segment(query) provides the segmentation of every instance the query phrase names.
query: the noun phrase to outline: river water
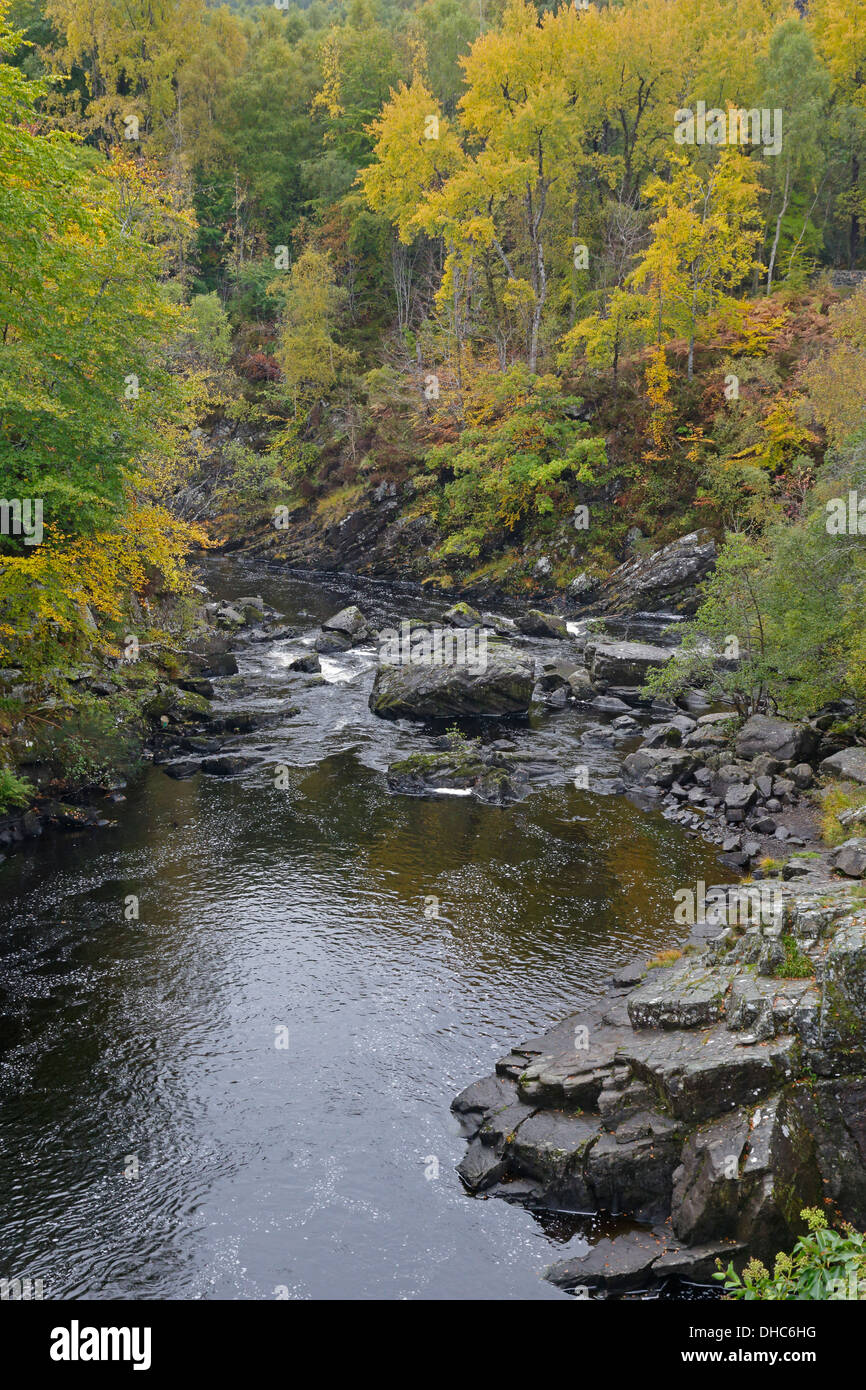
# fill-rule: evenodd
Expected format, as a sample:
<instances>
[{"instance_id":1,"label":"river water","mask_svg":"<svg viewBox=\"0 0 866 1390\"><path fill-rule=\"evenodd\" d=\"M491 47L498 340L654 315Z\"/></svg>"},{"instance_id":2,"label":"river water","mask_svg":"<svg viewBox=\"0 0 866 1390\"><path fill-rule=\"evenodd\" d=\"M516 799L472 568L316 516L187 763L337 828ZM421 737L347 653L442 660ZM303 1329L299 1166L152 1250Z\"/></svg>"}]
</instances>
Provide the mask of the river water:
<instances>
[{"instance_id":1,"label":"river water","mask_svg":"<svg viewBox=\"0 0 866 1390\"><path fill-rule=\"evenodd\" d=\"M671 897L678 886L726 878L712 850L623 798L576 791L570 773L576 760L613 772L617 758L606 744L578 744L589 723L574 710L544 711L500 729L536 758L533 795L504 809L461 797L410 798L389 796L382 773L392 759L430 746L428 729L376 719L366 707L375 660L371 648L323 660L323 687L284 669L298 642L252 645L239 654L241 680L217 682L221 706L301 712L237 742L261 761L238 778L177 781L150 767L111 812L117 824L92 835L54 838L0 864L0 1276L43 1279L46 1298L563 1298L539 1277L547 1264L583 1247L595 1228L590 1218L533 1214L516 1205L468 1197L453 1170L465 1147L448 1107L454 1095L517 1042L592 997L617 965L675 941ZM340 586L233 569L217 562L208 580L219 594L260 593L291 621L309 628L348 600ZM358 598L372 621L428 615L436 609L385 591ZM125 917L132 895L140 903L138 920Z\"/></svg>"}]
</instances>

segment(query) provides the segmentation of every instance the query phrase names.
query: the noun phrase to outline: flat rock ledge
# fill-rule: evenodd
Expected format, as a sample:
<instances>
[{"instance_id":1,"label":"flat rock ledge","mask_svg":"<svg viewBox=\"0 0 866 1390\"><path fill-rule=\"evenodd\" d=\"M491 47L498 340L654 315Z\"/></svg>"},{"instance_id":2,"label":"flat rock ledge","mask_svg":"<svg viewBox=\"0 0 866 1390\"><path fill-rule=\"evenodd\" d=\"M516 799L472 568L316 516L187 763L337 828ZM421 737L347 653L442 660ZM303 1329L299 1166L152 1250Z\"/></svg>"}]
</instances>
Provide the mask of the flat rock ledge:
<instances>
[{"instance_id":1,"label":"flat rock ledge","mask_svg":"<svg viewBox=\"0 0 866 1390\"><path fill-rule=\"evenodd\" d=\"M452 1103L469 1143L457 1171L468 1191L544 1208L629 1218L645 1225L552 1266L544 1277L566 1289L592 1294L648 1288L670 1277L708 1283L717 1259L741 1264L752 1255L767 1261L792 1244L801 1230L800 1209L817 1203L861 1228L866 1224L866 906L856 889L829 878L809 885L779 884L772 915L754 925L742 908L742 885L729 888L725 927L699 922L683 951L664 954L673 964L637 963L615 974L605 995L549 1031L526 1041L498 1062L495 1074L469 1086Z\"/></svg>"}]
</instances>

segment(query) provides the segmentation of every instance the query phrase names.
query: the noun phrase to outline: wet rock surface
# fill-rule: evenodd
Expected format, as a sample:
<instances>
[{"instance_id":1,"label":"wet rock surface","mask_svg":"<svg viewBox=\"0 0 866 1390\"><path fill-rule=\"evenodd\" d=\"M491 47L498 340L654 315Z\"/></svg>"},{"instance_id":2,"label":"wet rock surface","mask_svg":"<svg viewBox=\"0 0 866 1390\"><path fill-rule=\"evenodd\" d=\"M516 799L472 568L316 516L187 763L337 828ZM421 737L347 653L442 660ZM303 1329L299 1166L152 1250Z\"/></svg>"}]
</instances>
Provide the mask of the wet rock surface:
<instances>
[{"instance_id":1,"label":"wet rock surface","mask_svg":"<svg viewBox=\"0 0 866 1390\"><path fill-rule=\"evenodd\" d=\"M486 640L486 648L483 659L472 654L472 659L435 661L414 658L411 651L407 660L379 662L370 698L370 709L380 717L445 718L451 716L499 716L525 713L529 709L534 683L535 663L530 655L496 639Z\"/></svg>"},{"instance_id":2,"label":"wet rock surface","mask_svg":"<svg viewBox=\"0 0 866 1390\"><path fill-rule=\"evenodd\" d=\"M696 611L699 601L698 587L715 566L716 547L708 532L700 531L681 537L648 556L638 556L625 562L601 585L600 602L607 611L625 613L668 606L678 613L689 614Z\"/></svg>"},{"instance_id":3,"label":"wet rock surface","mask_svg":"<svg viewBox=\"0 0 866 1390\"><path fill-rule=\"evenodd\" d=\"M391 764L386 775L390 791L406 795L466 794L482 802L500 804L521 799L529 789L529 777L524 767L511 752L493 745L482 746L480 739L467 740L461 737L446 737L438 741L441 751L415 754Z\"/></svg>"},{"instance_id":4,"label":"wet rock surface","mask_svg":"<svg viewBox=\"0 0 866 1390\"><path fill-rule=\"evenodd\" d=\"M467 1087L452 1104L470 1143L458 1172L469 1191L533 1204L654 1222L654 1229L600 1242L586 1255L554 1265L546 1275L563 1288L618 1291L649 1285L672 1274L701 1282L709 1278L716 1259L769 1258L792 1243L800 1229L799 1210L829 1197L841 1217L861 1226L866 1222L866 1132L862 1070L866 1049L866 911L847 886L829 878L809 884L776 886L771 913L756 905L743 923L741 887L722 895L727 923L720 932L702 920L672 964L648 962L620 970L598 1002L502 1057L494 1075ZM758 967L767 946L782 941L797 943L797 973L785 969L790 950L765 974Z\"/></svg>"}]
</instances>

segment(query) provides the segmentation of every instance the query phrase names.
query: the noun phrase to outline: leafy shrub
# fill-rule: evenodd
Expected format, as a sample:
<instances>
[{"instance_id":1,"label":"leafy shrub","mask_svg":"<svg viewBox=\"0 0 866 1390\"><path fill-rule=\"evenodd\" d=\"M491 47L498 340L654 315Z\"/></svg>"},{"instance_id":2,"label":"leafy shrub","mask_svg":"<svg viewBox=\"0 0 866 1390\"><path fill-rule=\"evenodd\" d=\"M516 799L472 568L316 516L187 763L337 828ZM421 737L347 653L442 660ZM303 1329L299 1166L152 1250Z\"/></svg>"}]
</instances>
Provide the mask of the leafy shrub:
<instances>
[{"instance_id":1,"label":"leafy shrub","mask_svg":"<svg viewBox=\"0 0 866 1390\"><path fill-rule=\"evenodd\" d=\"M483 374L473 385L465 412L468 423L456 442L433 447L427 454L426 468L439 475L442 490L437 521L447 537L439 555L461 554L477 559L486 541L516 529L524 521L567 509L572 483L594 484L607 461L604 439L586 437L586 426L572 418L581 402L576 397L562 396L556 378L531 375L525 367L515 366L504 373Z\"/></svg>"},{"instance_id":2,"label":"leafy shrub","mask_svg":"<svg viewBox=\"0 0 866 1390\"><path fill-rule=\"evenodd\" d=\"M838 1231L829 1228L825 1215L819 1208L806 1208L800 1213L810 1230L797 1241L791 1254L777 1253L772 1274L758 1259L752 1259L739 1276L732 1263L712 1276L721 1283L728 1298L741 1301L850 1300L866 1300L866 1237L845 1222Z\"/></svg>"},{"instance_id":3,"label":"leafy shrub","mask_svg":"<svg viewBox=\"0 0 866 1390\"><path fill-rule=\"evenodd\" d=\"M32 797L34 789L29 782L12 771L5 768L0 768L0 814L4 814L13 808L26 805Z\"/></svg>"}]
</instances>

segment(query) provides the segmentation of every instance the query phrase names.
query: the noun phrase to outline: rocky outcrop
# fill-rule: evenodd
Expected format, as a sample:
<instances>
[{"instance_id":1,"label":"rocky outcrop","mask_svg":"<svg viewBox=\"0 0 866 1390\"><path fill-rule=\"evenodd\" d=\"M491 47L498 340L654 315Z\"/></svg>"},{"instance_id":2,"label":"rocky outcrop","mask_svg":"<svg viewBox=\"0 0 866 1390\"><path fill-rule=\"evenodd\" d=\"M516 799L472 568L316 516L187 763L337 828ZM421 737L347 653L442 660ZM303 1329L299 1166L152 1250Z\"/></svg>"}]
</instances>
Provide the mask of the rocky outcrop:
<instances>
[{"instance_id":1,"label":"rocky outcrop","mask_svg":"<svg viewBox=\"0 0 866 1390\"><path fill-rule=\"evenodd\" d=\"M467 659L436 661L434 657L393 661L380 660L369 701L370 710L384 717L443 718L454 716L499 716L525 713L529 708L534 682L534 661L530 656L500 641L486 640L483 650L479 644L466 648Z\"/></svg>"},{"instance_id":2,"label":"rocky outcrop","mask_svg":"<svg viewBox=\"0 0 866 1390\"><path fill-rule=\"evenodd\" d=\"M736 738L736 753L741 759L752 760L760 756L767 756L783 762L798 762L813 751L818 739L808 726L757 713L745 721Z\"/></svg>"},{"instance_id":3,"label":"rocky outcrop","mask_svg":"<svg viewBox=\"0 0 866 1390\"><path fill-rule=\"evenodd\" d=\"M698 531L677 539L650 555L638 556L627 561L613 572L602 584L597 596L598 603L606 612L626 613L667 607L676 613L692 615L697 609L700 599L698 587L714 568L716 557L716 545L707 531Z\"/></svg>"},{"instance_id":4,"label":"rocky outcrop","mask_svg":"<svg viewBox=\"0 0 866 1390\"><path fill-rule=\"evenodd\" d=\"M707 1281L716 1258L770 1257L797 1238L801 1208L829 1197L844 1220L866 1224L866 1085L861 1078L866 1052L866 913L846 887L827 879L807 889L774 884L772 901L741 885L717 896L723 929L706 914L673 966L649 963L622 971L601 999L540 1037L532 1038L501 1059L494 1075L465 1089L452 1105L470 1141L458 1170L468 1190L544 1207L628 1216L656 1227L607 1248L553 1266L547 1276L565 1288L641 1288L670 1275Z\"/></svg>"}]
</instances>

